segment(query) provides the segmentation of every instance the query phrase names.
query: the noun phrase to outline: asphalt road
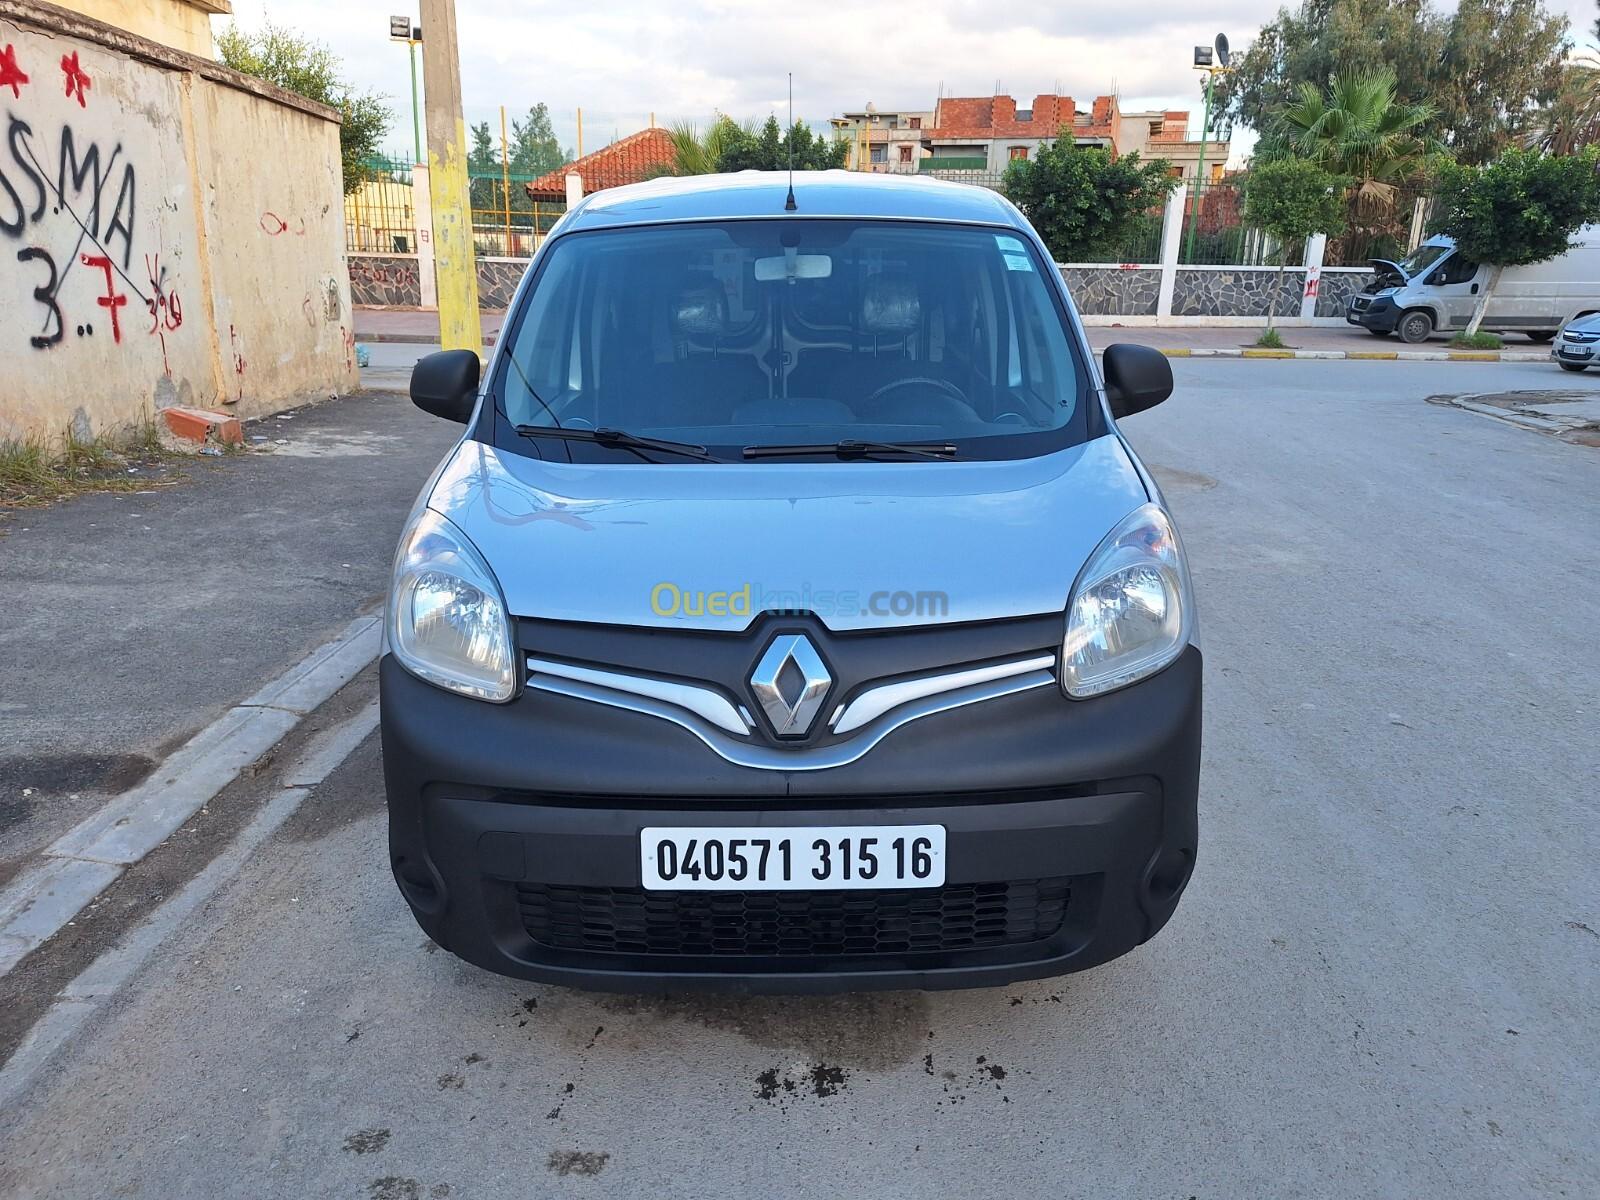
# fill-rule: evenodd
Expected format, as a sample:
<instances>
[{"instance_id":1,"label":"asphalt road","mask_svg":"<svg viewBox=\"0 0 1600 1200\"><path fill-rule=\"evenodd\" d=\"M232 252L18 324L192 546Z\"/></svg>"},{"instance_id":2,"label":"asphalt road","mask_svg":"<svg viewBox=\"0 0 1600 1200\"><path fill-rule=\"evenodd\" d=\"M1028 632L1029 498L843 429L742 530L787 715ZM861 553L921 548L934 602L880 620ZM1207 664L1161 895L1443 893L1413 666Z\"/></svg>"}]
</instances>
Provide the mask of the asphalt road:
<instances>
[{"instance_id":1,"label":"asphalt road","mask_svg":"<svg viewBox=\"0 0 1600 1200\"><path fill-rule=\"evenodd\" d=\"M1547 367L1418 364L1179 362L1176 400L1127 424L1181 520L1201 598L1208 678L1201 865L1176 918L1155 941L1112 965L1065 979L976 992L797 999L619 999L501 980L430 949L387 877L376 739L369 739L206 909L174 935L109 1016L0 1119L0 1196L178 1196L521 1197L577 1196L1514 1197L1600 1195L1600 934L1596 654L1600 453L1421 400L1431 392L1572 386Z\"/></svg>"},{"instance_id":2,"label":"asphalt road","mask_svg":"<svg viewBox=\"0 0 1600 1200\"><path fill-rule=\"evenodd\" d=\"M388 583L395 542L414 496L459 430L391 394L368 393L247 424L253 454L188 460L177 486L89 496L52 508L11 513L0 533L0 881L17 869L29 852L53 839L110 796L135 784L167 752L381 600Z\"/></svg>"}]
</instances>

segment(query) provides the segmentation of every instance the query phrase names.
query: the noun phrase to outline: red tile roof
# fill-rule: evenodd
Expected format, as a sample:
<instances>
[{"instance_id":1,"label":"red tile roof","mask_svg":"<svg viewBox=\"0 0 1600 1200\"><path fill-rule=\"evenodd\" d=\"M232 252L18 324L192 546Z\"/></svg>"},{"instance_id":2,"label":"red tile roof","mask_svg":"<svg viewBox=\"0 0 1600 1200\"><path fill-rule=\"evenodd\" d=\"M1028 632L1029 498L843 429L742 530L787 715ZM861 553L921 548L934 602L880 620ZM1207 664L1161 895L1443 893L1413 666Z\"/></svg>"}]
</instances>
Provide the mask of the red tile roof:
<instances>
[{"instance_id":1,"label":"red tile roof","mask_svg":"<svg viewBox=\"0 0 1600 1200\"><path fill-rule=\"evenodd\" d=\"M525 185L529 196L538 200L565 198L567 174L577 173L582 177L585 194L604 189L642 181L660 167L669 165L676 159L671 134L665 128L653 127L637 132L546 174Z\"/></svg>"}]
</instances>

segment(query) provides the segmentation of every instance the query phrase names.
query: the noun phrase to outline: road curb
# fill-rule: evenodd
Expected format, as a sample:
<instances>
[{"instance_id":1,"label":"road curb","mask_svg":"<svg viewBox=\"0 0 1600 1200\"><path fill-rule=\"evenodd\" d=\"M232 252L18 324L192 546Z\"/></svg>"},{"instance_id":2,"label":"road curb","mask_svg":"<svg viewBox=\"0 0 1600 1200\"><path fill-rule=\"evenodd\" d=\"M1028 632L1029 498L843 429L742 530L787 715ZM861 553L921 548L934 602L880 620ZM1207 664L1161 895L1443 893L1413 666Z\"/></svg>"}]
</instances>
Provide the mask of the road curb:
<instances>
[{"instance_id":1,"label":"road curb","mask_svg":"<svg viewBox=\"0 0 1600 1200\"><path fill-rule=\"evenodd\" d=\"M1255 348L1158 347L1159 353L1169 358L1211 358L1322 361L1478 362L1535 363L1552 361L1548 352L1491 351L1485 352L1440 350L1436 351L1365 351L1303 350Z\"/></svg>"},{"instance_id":2,"label":"road curb","mask_svg":"<svg viewBox=\"0 0 1600 1200\"><path fill-rule=\"evenodd\" d=\"M293 816L312 789L346 759L378 725L378 706L375 700L345 720L315 736L287 772L278 791L225 849L174 895L85 968L60 991L0 1071L0 1110L14 1105L52 1059L128 983L168 938L196 911L239 874L252 854Z\"/></svg>"},{"instance_id":3,"label":"road curb","mask_svg":"<svg viewBox=\"0 0 1600 1200\"><path fill-rule=\"evenodd\" d=\"M148 780L112 799L46 848L37 860L0 893L0 977L61 929L127 869L161 844L213 798L377 657L380 641L380 617L371 614L352 621L336 639L320 647L199 732L164 761Z\"/></svg>"}]
</instances>

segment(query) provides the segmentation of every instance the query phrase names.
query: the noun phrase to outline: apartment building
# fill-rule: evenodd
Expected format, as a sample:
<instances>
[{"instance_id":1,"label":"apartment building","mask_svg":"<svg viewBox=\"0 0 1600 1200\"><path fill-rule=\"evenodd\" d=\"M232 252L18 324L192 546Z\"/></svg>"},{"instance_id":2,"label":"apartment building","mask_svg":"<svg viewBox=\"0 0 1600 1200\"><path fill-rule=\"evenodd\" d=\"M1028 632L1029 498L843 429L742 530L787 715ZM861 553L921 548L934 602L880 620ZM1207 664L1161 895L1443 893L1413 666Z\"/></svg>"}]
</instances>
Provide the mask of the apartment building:
<instances>
[{"instance_id":1,"label":"apartment building","mask_svg":"<svg viewBox=\"0 0 1600 1200\"><path fill-rule=\"evenodd\" d=\"M1170 161L1173 173L1192 183L1200 167L1200 141L1189 132L1190 114L1180 110L1122 112L1117 96L1098 96L1085 111L1070 96L1040 94L1024 109L1009 95L940 98L934 110L880 110L870 103L864 109L833 118L834 129L852 140L851 169L896 172L965 172L977 176L998 176L1010 161L1035 156L1040 145L1068 130L1078 146L1104 146L1118 156L1137 151L1145 158L1160 157ZM1231 148L1227 141L1207 140L1205 173L1209 180L1219 177Z\"/></svg>"}]
</instances>

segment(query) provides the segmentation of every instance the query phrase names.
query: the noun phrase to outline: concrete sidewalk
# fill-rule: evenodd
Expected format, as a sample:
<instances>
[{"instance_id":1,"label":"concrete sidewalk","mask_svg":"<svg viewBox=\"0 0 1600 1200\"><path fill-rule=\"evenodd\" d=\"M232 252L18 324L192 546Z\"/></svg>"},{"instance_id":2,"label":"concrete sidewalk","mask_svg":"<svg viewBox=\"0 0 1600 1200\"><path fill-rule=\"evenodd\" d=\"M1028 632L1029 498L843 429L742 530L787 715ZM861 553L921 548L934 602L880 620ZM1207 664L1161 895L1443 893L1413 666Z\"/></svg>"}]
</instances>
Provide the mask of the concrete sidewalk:
<instances>
[{"instance_id":1,"label":"concrete sidewalk","mask_svg":"<svg viewBox=\"0 0 1600 1200\"><path fill-rule=\"evenodd\" d=\"M1477 352L1452 350L1443 334L1422 345L1408 346L1393 338L1380 339L1361 329L1345 326L1290 327L1280 330L1286 350L1261 350L1253 346L1260 329L1247 326L1200 326L1092 325L1086 330L1097 352L1114 343L1135 343L1154 347L1171 357L1290 358L1325 360L1358 359L1409 361L1467 361L1548 362L1548 348L1523 338L1508 338L1502 351ZM358 342L438 345L439 323L436 311L359 308L355 309L355 331ZM486 347L493 344L506 314L486 311L481 316Z\"/></svg>"},{"instance_id":2,"label":"concrete sidewalk","mask_svg":"<svg viewBox=\"0 0 1600 1200\"><path fill-rule=\"evenodd\" d=\"M460 428L422 414L401 396L365 392L246 425L253 452L184 462L181 481L144 492L91 495L44 509L0 513L0 588L8 612L0 633L0 887L18 872L37 850L151 774L180 745L378 605L386 587L399 528L416 492Z\"/></svg>"}]
</instances>

